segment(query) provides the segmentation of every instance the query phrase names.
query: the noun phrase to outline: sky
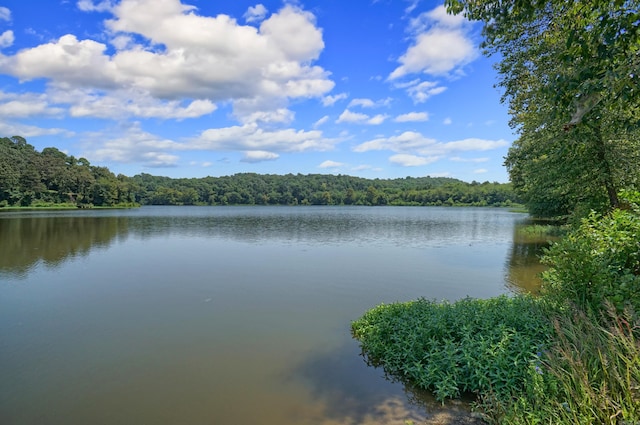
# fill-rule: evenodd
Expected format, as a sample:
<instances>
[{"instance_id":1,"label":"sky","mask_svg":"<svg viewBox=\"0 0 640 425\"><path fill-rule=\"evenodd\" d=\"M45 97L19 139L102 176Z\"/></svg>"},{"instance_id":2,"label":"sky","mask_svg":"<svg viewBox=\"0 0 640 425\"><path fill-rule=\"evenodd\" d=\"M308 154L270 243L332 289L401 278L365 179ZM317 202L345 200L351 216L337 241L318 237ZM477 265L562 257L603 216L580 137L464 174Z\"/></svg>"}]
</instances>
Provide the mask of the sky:
<instances>
[{"instance_id":1,"label":"sky","mask_svg":"<svg viewBox=\"0 0 640 425\"><path fill-rule=\"evenodd\" d=\"M21 136L39 150L53 146L66 153L128 176L143 173L173 177L223 176L247 172L266 174L339 174L382 179L406 177L450 177L468 181L509 181L503 159L516 136L510 127L507 107L500 103L497 74L492 65L498 60L481 55L481 24L447 14L441 2L425 0L226 0L0 0L0 137Z\"/></svg>"}]
</instances>

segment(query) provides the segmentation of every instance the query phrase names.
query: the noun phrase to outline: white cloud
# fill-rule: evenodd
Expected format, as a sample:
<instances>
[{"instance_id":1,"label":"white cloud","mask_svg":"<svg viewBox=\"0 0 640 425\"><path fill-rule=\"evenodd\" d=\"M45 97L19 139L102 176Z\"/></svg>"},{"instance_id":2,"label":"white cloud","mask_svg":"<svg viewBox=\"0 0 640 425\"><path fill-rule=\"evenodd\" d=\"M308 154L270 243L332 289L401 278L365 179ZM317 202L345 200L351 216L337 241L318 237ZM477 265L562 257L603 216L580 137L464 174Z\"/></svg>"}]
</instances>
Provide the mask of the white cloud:
<instances>
[{"instance_id":1,"label":"white cloud","mask_svg":"<svg viewBox=\"0 0 640 425\"><path fill-rule=\"evenodd\" d=\"M428 138L417 132L408 131L399 135L386 138L382 137L371 140L358 145L352 149L356 152L364 152L376 150L387 150L399 153L404 153L418 155L425 157L446 155L456 152L479 151L485 151L507 146L509 143L504 140L488 140L475 138L471 138L449 142L439 142L434 139Z\"/></svg>"},{"instance_id":2,"label":"white cloud","mask_svg":"<svg viewBox=\"0 0 640 425\"><path fill-rule=\"evenodd\" d=\"M341 123L345 122L350 123L359 123L366 122L369 118L369 116L365 114L352 112L347 109L346 108L336 121L336 123Z\"/></svg>"},{"instance_id":3,"label":"white cloud","mask_svg":"<svg viewBox=\"0 0 640 425\"><path fill-rule=\"evenodd\" d=\"M7 122L0 119L0 134L9 135L7 134L16 135L20 135L25 138L49 135L55 135L72 136L75 134L68 130L60 128L44 128L36 126L21 124L19 123Z\"/></svg>"},{"instance_id":4,"label":"white cloud","mask_svg":"<svg viewBox=\"0 0 640 425\"><path fill-rule=\"evenodd\" d=\"M132 90L119 90L107 92L100 90L85 90L81 89L67 90L54 88L49 91L48 96L52 102L69 105L69 115L73 117L94 117L108 119L120 119L129 117L173 119L180 119L197 118L212 113L217 107L211 101L198 99L189 101L170 100L170 101L156 99L143 92L136 92Z\"/></svg>"},{"instance_id":5,"label":"white cloud","mask_svg":"<svg viewBox=\"0 0 640 425\"><path fill-rule=\"evenodd\" d=\"M437 76L446 75L458 71L465 65L472 61L479 55L468 33L467 22L461 15L453 16L447 15L443 5L422 14L411 22L408 29L413 33L413 43L398 60L400 64L389 76L389 80L394 80L409 74L422 73Z\"/></svg>"},{"instance_id":6,"label":"white cloud","mask_svg":"<svg viewBox=\"0 0 640 425\"><path fill-rule=\"evenodd\" d=\"M398 116L393 120L396 122L421 122L428 121L429 117L428 113L424 112L409 112L411 113L402 114Z\"/></svg>"},{"instance_id":7,"label":"white cloud","mask_svg":"<svg viewBox=\"0 0 640 425\"><path fill-rule=\"evenodd\" d=\"M444 119L443 122L444 125L451 125L452 123L452 119L448 117Z\"/></svg>"},{"instance_id":8,"label":"white cloud","mask_svg":"<svg viewBox=\"0 0 640 425\"><path fill-rule=\"evenodd\" d=\"M348 108L349 107L359 106L365 108L370 108L375 106L375 102L373 100L369 99L361 98L356 98L358 99L354 99L348 104Z\"/></svg>"},{"instance_id":9,"label":"white cloud","mask_svg":"<svg viewBox=\"0 0 640 425\"><path fill-rule=\"evenodd\" d=\"M429 146L434 145L438 142L434 139L427 138L417 132L407 131L400 135L387 138L378 138L368 141L356 146L353 150L356 152L364 152L374 150L388 150L398 152L414 151Z\"/></svg>"},{"instance_id":10,"label":"white cloud","mask_svg":"<svg viewBox=\"0 0 640 425\"><path fill-rule=\"evenodd\" d=\"M5 21L11 21L11 10L5 7L0 6L0 20Z\"/></svg>"},{"instance_id":11,"label":"white cloud","mask_svg":"<svg viewBox=\"0 0 640 425\"><path fill-rule=\"evenodd\" d=\"M84 0L77 5L84 10L110 11L114 18L104 21L117 52L111 54L104 43L89 39L79 40L75 35L67 34L54 41L21 50L13 56L3 56L0 72L14 76L22 80L45 79L51 87L141 93L165 101L191 99L216 103L222 101L238 102L255 99L280 99L278 102L259 102L270 107L285 108L288 99L322 97L335 86L325 70L312 64L324 47L321 29L316 26L314 15L290 3L260 23L259 28L239 24L228 15L200 16L193 6L185 6L178 0L123 0L116 4ZM270 108L246 111L242 116L260 112L267 118ZM281 110L274 115L284 117Z\"/></svg>"},{"instance_id":12,"label":"white cloud","mask_svg":"<svg viewBox=\"0 0 640 425\"><path fill-rule=\"evenodd\" d=\"M118 135L95 134L92 139L85 139L84 143L86 153L82 156L90 157L94 161L112 161L124 163L133 163L138 162L149 167L166 167L175 166L179 160L178 156L168 152L182 148L180 144L172 140L162 138L142 130L138 123L134 123L131 127L124 129Z\"/></svg>"},{"instance_id":13,"label":"white cloud","mask_svg":"<svg viewBox=\"0 0 640 425\"><path fill-rule=\"evenodd\" d=\"M0 49L4 48L9 47L14 44L14 36L13 32L14 31L8 30L0 34Z\"/></svg>"},{"instance_id":14,"label":"white cloud","mask_svg":"<svg viewBox=\"0 0 640 425\"><path fill-rule=\"evenodd\" d=\"M482 169L477 169L473 171L476 174L480 174L487 173L488 171L487 169L481 168Z\"/></svg>"},{"instance_id":15,"label":"white cloud","mask_svg":"<svg viewBox=\"0 0 640 425\"><path fill-rule=\"evenodd\" d=\"M316 128L322 125L328 121L330 116L326 115L324 116L318 120L313 124L313 128Z\"/></svg>"},{"instance_id":16,"label":"white cloud","mask_svg":"<svg viewBox=\"0 0 640 425\"><path fill-rule=\"evenodd\" d=\"M407 93L411 96L415 103L423 103L431 97L441 93L445 91L447 87L440 86L436 83L432 82L422 82L407 89Z\"/></svg>"},{"instance_id":17,"label":"white cloud","mask_svg":"<svg viewBox=\"0 0 640 425\"><path fill-rule=\"evenodd\" d=\"M440 157L423 157L415 155L405 154L397 154L390 157L389 161L395 164L407 167L420 166L429 164L437 161Z\"/></svg>"},{"instance_id":18,"label":"white cloud","mask_svg":"<svg viewBox=\"0 0 640 425\"><path fill-rule=\"evenodd\" d=\"M322 98L322 102L323 106L333 106L337 101L342 100L347 98L349 96L345 93L339 93L341 94L333 95L329 95Z\"/></svg>"},{"instance_id":19,"label":"white cloud","mask_svg":"<svg viewBox=\"0 0 640 425\"><path fill-rule=\"evenodd\" d=\"M240 162L255 163L266 161L275 160L279 158L279 155L275 153L266 151L247 151L244 155Z\"/></svg>"},{"instance_id":20,"label":"white cloud","mask_svg":"<svg viewBox=\"0 0 640 425\"><path fill-rule=\"evenodd\" d=\"M353 112L347 109L346 108L336 121L336 123L350 123L361 124L378 125L384 122L389 116L384 114L379 114L372 117L366 114Z\"/></svg>"},{"instance_id":21,"label":"white cloud","mask_svg":"<svg viewBox=\"0 0 640 425\"><path fill-rule=\"evenodd\" d=\"M376 115L367 120L367 124L374 125L378 125L383 123L388 117L388 115L383 114L380 114Z\"/></svg>"},{"instance_id":22,"label":"white cloud","mask_svg":"<svg viewBox=\"0 0 640 425\"><path fill-rule=\"evenodd\" d=\"M45 95L30 93L22 94L6 93L0 91L0 116L4 117L19 118L38 116L62 116L64 109L52 106Z\"/></svg>"},{"instance_id":23,"label":"white cloud","mask_svg":"<svg viewBox=\"0 0 640 425\"><path fill-rule=\"evenodd\" d=\"M390 98L381 99L377 101L373 101L372 99L364 98L356 98L349 103L347 107L355 107L370 108L387 106L391 103L392 99Z\"/></svg>"},{"instance_id":24,"label":"white cloud","mask_svg":"<svg viewBox=\"0 0 640 425\"><path fill-rule=\"evenodd\" d=\"M81 10L86 12L90 12L94 11L99 12L104 12L112 10L114 6L114 2L110 0L103 0L97 3L92 0L79 0L77 3L77 7Z\"/></svg>"},{"instance_id":25,"label":"white cloud","mask_svg":"<svg viewBox=\"0 0 640 425\"><path fill-rule=\"evenodd\" d=\"M263 4L258 4L253 7L249 7L247 11L243 16L246 22L253 22L262 21L265 17L268 12L267 8Z\"/></svg>"},{"instance_id":26,"label":"white cloud","mask_svg":"<svg viewBox=\"0 0 640 425\"><path fill-rule=\"evenodd\" d=\"M179 149L186 150L229 151L249 151L288 152L319 151L331 150L338 141L323 137L322 132L317 130L309 131L286 129L268 131L260 128L254 124L244 124L246 125L221 128L209 129L204 131L196 138L191 140Z\"/></svg>"},{"instance_id":27,"label":"white cloud","mask_svg":"<svg viewBox=\"0 0 640 425\"><path fill-rule=\"evenodd\" d=\"M345 165L344 163L328 160L327 160L323 162L317 167L320 168L326 169L329 168L339 168Z\"/></svg>"}]
</instances>

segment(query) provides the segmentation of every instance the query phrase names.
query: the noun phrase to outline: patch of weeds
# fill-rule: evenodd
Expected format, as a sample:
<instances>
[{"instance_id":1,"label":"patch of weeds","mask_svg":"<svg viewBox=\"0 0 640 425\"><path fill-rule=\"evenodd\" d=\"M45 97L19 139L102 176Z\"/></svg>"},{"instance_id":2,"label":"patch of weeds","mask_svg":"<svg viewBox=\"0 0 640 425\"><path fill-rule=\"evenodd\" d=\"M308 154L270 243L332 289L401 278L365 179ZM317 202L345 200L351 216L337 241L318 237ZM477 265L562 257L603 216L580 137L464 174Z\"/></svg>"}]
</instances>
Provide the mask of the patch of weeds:
<instances>
[{"instance_id":1,"label":"patch of weeds","mask_svg":"<svg viewBox=\"0 0 640 425\"><path fill-rule=\"evenodd\" d=\"M525 389L519 397L505 401L497 401L483 406L498 422L508 424L640 424L640 320L629 310L619 314L614 307L609 306L608 313L602 318L596 321L577 310L570 314L561 315L554 320L554 338L549 350L542 353L529 366Z\"/></svg>"},{"instance_id":2,"label":"patch of weeds","mask_svg":"<svg viewBox=\"0 0 640 425\"><path fill-rule=\"evenodd\" d=\"M382 366L389 375L410 382L417 387L430 390L440 400L459 397L462 393L489 394L500 399L506 399L521 391L528 376L528 367L535 354L548 344L553 331L548 315L548 308L544 301L529 296L501 297L483 300L467 298L454 303L433 301L424 299L409 302L381 305L367 312L359 319L351 323L353 336L359 340L366 359L372 366Z\"/></svg>"}]
</instances>

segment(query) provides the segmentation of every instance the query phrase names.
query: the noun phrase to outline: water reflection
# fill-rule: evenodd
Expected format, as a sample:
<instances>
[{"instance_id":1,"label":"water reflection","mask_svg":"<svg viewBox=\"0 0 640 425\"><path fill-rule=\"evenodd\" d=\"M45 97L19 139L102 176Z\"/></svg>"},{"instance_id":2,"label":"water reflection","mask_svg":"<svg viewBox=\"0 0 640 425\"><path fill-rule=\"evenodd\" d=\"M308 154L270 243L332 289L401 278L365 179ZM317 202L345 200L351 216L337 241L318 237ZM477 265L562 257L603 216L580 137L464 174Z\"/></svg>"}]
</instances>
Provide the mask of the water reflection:
<instances>
[{"instance_id":1,"label":"water reflection","mask_svg":"<svg viewBox=\"0 0 640 425\"><path fill-rule=\"evenodd\" d=\"M66 260L86 255L93 249L107 248L115 241L134 237L143 241L158 237L211 238L254 244L266 243L327 245L382 246L392 245L412 248L501 243L513 241L506 264L506 283L513 289L534 292L539 285L538 273L544 268L538 263L538 255L547 242L524 237L516 231L511 219L504 220L510 213L503 210L495 210L490 214L481 209L452 210L444 208L381 208L351 207L288 208L226 207L222 208L190 207L167 208L161 207L150 207L137 210L123 211L71 212L44 214L0 215L0 273L11 273L14 277L23 276L37 264L55 267Z\"/></svg>"},{"instance_id":2,"label":"water reflection","mask_svg":"<svg viewBox=\"0 0 640 425\"><path fill-rule=\"evenodd\" d=\"M510 248L505 268L506 272L505 281L508 287L516 292L537 294L540 290L542 282L541 277L541 273L547 269L546 265L540 263L540 259L544 252L557 237L552 237L544 235L532 234L522 231L526 226L531 224L528 220L513 227L513 241Z\"/></svg>"},{"instance_id":3,"label":"water reflection","mask_svg":"<svg viewBox=\"0 0 640 425\"><path fill-rule=\"evenodd\" d=\"M326 407L322 414L334 423L345 424L390 424L423 423L427 420L439 418L438 423L456 423L455 418L464 418L464 423L475 423L469 414L470 410L469 400L454 400L443 403L439 402L428 392L412 387L389 376L382 369L370 366L363 368L362 365L367 363L363 359L356 342L352 340L333 350L316 352L306 358L291 371L290 379L303 379L311 390L313 398L321 401Z\"/></svg>"},{"instance_id":4,"label":"water reflection","mask_svg":"<svg viewBox=\"0 0 640 425\"><path fill-rule=\"evenodd\" d=\"M89 216L47 217L35 215L25 216L0 216L0 273L9 273L13 276L24 278L29 271L40 262L49 268L54 268L68 259L86 255L93 250L109 247L116 237L126 237L128 226L128 217L111 217L107 219Z\"/></svg>"}]
</instances>

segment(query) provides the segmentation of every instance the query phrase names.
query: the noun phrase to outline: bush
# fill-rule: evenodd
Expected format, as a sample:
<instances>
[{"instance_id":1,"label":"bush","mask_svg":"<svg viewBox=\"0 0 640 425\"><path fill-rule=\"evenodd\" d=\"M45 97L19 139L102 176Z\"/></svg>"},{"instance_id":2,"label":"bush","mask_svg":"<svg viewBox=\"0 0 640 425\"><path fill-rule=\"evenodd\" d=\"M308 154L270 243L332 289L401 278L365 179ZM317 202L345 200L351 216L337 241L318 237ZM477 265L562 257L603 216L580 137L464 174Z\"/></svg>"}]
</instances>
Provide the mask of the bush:
<instances>
[{"instance_id":1,"label":"bush","mask_svg":"<svg viewBox=\"0 0 640 425\"><path fill-rule=\"evenodd\" d=\"M605 216L594 213L585 218L577 229L547 250L542 260L550 267L543 275L543 293L563 303L569 301L576 304L581 308L594 312L601 311L607 301L613 303L619 312L627 305L631 305L635 311L640 311L640 214L634 209L623 210L617 209Z\"/></svg>"},{"instance_id":2,"label":"bush","mask_svg":"<svg viewBox=\"0 0 640 425\"><path fill-rule=\"evenodd\" d=\"M359 340L368 363L374 366L383 366L385 372L394 377L408 382L420 388L431 390L438 400L457 397L466 392L488 395L502 399L508 399L522 390L531 358L548 342L553 331L544 301L527 296L506 297L502 296L486 300L464 299L452 304L447 302L439 303L423 299L409 302L381 305L365 313L363 317L352 323L352 334Z\"/></svg>"}]
</instances>

